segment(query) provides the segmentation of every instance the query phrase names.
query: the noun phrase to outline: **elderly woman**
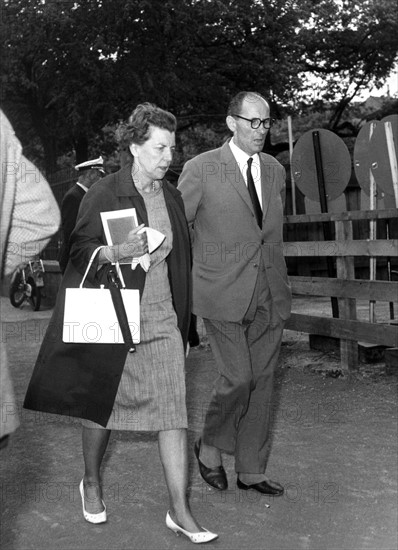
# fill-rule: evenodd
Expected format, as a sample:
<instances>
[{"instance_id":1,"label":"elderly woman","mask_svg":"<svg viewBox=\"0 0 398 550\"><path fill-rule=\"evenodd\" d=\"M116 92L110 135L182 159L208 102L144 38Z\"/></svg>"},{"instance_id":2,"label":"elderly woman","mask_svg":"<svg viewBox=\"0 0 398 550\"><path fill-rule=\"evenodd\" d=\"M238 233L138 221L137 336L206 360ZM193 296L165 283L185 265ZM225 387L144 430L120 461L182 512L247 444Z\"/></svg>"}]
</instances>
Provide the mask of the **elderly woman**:
<instances>
[{"instance_id":1,"label":"elderly woman","mask_svg":"<svg viewBox=\"0 0 398 550\"><path fill-rule=\"evenodd\" d=\"M190 316L190 249L188 231L180 193L164 179L172 159L175 146L176 119L172 114L148 103L136 106L124 129L124 136L134 160L116 173L103 178L88 191L82 202L72 240L71 256L60 289L52 320L45 335L24 403L25 408L82 418L83 428L83 449L85 472L80 487L84 518L91 523L106 522L106 508L102 499L100 465L112 430L157 431L160 455L170 499L170 508L166 516L166 525L177 534L183 533L194 543L208 542L218 536L200 527L192 515L187 499L187 416L185 398L184 362ZM61 342L61 331L66 287L78 287L94 249L106 243L100 212L135 208L140 227L130 232L124 243L102 248L90 268L87 279L93 287L108 286L107 275L113 262L121 261L121 269L126 287L139 289L141 300L141 341L135 353L128 353L126 346L118 344L77 344ZM144 225L157 230L167 237L150 256L150 266L147 272L139 263L133 271L131 260L149 252L146 235L138 231Z\"/></svg>"}]
</instances>

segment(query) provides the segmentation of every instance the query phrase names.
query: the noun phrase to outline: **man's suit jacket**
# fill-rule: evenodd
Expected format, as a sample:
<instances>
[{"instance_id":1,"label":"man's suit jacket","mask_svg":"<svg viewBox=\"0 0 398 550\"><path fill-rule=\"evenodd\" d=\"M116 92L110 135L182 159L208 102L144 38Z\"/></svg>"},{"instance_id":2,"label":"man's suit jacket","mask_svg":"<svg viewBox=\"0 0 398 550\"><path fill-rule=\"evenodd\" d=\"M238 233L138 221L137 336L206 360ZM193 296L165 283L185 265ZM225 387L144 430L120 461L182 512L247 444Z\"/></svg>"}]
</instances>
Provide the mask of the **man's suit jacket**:
<instances>
[{"instance_id":1,"label":"man's suit jacket","mask_svg":"<svg viewBox=\"0 0 398 550\"><path fill-rule=\"evenodd\" d=\"M63 238L58 260L59 262L62 273L64 273L69 260L70 250L70 237L73 230L75 228L77 216L81 202L85 194L85 190L75 183L72 188L68 190L63 199L61 207L62 229Z\"/></svg>"},{"instance_id":2,"label":"man's suit jacket","mask_svg":"<svg viewBox=\"0 0 398 550\"><path fill-rule=\"evenodd\" d=\"M283 252L283 213L285 194L285 171L282 165L270 155L260 153L263 216L262 229L257 224L248 190L238 165L227 142L222 147L202 154L188 161L185 165L179 180L179 187L184 201L187 219L192 230L193 246L193 312L205 318L229 321L240 321L244 316L252 298L259 270L266 277L273 301L282 319L289 318L291 306L291 292Z\"/></svg>"}]
</instances>

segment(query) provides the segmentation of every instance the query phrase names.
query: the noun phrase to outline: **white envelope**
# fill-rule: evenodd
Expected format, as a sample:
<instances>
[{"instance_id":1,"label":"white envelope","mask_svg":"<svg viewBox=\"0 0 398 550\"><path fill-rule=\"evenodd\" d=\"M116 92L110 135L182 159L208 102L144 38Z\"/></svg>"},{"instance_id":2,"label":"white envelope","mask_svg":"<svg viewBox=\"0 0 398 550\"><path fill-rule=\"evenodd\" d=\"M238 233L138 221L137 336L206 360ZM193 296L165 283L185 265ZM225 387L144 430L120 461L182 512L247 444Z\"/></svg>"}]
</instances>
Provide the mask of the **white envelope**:
<instances>
[{"instance_id":1,"label":"white envelope","mask_svg":"<svg viewBox=\"0 0 398 550\"><path fill-rule=\"evenodd\" d=\"M145 231L147 234L149 253L151 253L157 249L163 242L165 238L165 235L159 231L149 227L145 227L138 231L139 235L140 234Z\"/></svg>"},{"instance_id":2,"label":"white envelope","mask_svg":"<svg viewBox=\"0 0 398 550\"><path fill-rule=\"evenodd\" d=\"M163 242L166 236L159 231L149 227L143 227L138 233L140 234L145 231L147 235L149 254L144 254L143 256L137 258L133 258L131 264L131 268L134 270L139 263L145 271L148 271L150 264L150 254L158 248Z\"/></svg>"}]
</instances>

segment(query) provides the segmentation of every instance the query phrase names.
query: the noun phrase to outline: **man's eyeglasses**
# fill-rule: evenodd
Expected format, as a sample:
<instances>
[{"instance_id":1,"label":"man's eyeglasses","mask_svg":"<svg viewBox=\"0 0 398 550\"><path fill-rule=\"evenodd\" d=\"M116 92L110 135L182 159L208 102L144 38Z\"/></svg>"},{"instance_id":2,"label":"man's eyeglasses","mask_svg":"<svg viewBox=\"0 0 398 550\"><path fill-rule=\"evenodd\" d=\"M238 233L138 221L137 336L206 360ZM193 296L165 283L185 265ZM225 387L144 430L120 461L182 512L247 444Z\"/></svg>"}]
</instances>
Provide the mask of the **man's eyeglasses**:
<instances>
[{"instance_id":1,"label":"man's eyeglasses","mask_svg":"<svg viewBox=\"0 0 398 550\"><path fill-rule=\"evenodd\" d=\"M264 128L265 129L269 129L275 121L275 119L267 118L262 120L258 118L249 119L245 117L235 114L231 115L245 120L250 122L251 124L251 128L254 129L258 129L261 125L262 124Z\"/></svg>"}]
</instances>

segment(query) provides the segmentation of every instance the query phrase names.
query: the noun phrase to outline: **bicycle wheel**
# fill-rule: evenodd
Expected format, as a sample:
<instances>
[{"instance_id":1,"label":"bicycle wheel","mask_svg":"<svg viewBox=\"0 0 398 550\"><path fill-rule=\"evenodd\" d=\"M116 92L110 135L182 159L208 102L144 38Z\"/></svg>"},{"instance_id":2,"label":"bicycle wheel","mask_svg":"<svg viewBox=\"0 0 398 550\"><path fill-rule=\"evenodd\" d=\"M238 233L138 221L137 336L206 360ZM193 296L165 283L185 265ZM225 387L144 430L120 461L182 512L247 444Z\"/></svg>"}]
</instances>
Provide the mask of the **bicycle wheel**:
<instances>
[{"instance_id":1,"label":"bicycle wheel","mask_svg":"<svg viewBox=\"0 0 398 550\"><path fill-rule=\"evenodd\" d=\"M22 272L18 269L13 276L10 283L9 294L9 298L11 303L13 307L18 308L21 306L25 299L24 285L22 276Z\"/></svg>"},{"instance_id":2,"label":"bicycle wheel","mask_svg":"<svg viewBox=\"0 0 398 550\"><path fill-rule=\"evenodd\" d=\"M30 295L28 299L31 306L34 311L38 311L40 309L41 301L41 288L37 287L35 282L33 278L29 277L27 280L27 284L30 285L31 291L30 290Z\"/></svg>"}]
</instances>

